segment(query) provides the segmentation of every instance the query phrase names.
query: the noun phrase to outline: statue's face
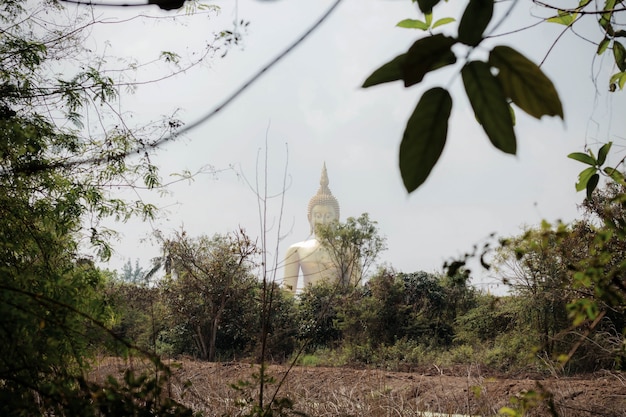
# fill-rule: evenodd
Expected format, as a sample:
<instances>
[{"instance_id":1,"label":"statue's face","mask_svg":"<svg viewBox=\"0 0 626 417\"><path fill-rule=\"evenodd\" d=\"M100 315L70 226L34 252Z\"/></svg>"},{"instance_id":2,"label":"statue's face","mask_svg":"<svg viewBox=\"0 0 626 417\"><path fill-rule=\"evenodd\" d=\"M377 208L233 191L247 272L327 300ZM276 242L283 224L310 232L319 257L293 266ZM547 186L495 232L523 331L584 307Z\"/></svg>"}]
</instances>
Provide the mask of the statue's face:
<instances>
[{"instance_id":1,"label":"statue's face","mask_svg":"<svg viewBox=\"0 0 626 417\"><path fill-rule=\"evenodd\" d=\"M328 224L334 221L339 221L338 216L333 206L325 205L317 205L312 208L311 213L309 220L312 231L314 231L317 224Z\"/></svg>"}]
</instances>

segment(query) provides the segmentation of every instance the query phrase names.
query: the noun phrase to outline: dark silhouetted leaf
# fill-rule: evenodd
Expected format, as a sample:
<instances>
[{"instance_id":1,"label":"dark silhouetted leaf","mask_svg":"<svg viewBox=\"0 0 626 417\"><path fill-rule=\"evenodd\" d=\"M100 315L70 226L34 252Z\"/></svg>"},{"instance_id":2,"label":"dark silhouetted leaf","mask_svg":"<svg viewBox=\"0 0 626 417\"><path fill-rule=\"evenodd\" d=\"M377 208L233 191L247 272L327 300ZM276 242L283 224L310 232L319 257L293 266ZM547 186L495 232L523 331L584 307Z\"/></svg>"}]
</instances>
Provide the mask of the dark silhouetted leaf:
<instances>
[{"instance_id":1,"label":"dark silhouetted leaf","mask_svg":"<svg viewBox=\"0 0 626 417\"><path fill-rule=\"evenodd\" d=\"M504 46L497 46L490 52L489 63L499 70L498 77L506 95L519 107L527 113L539 119L544 115L563 117L563 111L561 102L554 86L550 79L541 71L539 67L514 49Z\"/></svg>"},{"instance_id":2,"label":"dark silhouetted leaf","mask_svg":"<svg viewBox=\"0 0 626 417\"><path fill-rule=\"evenodd\" d=\"M595 173L590 177L588 183L587 181L586 192L587 198L590 199L594 190L595 190L598 184L599 180L599 174Z\"/></svg>"},{"instance_id":3,"label":"dark silhouetted leaf","mask_svg":"<svg viewBox=\"0 0 626 417\"><path fill-rule=\"evenodd\" d=\"M516 154L516 142L511 115L507 101L501 86L497 79L491 74L489 66L481 61L472 61L464 66L461 72L465 88L467 94L477 119L487 134L493 145L504 152L512 154Z\"/></svg>"},{"instance_id":4,"label":"dark silhouetted leaf","mask_svg":"<svg viewBox=\"0 0 626 417\"><path fill-rule=\"evenodd\" d=\"M406 55L406 59L401 63L403 70L403 77L406 88L422 81L424 77L428 72L456 62L456 57L450 48L456 43L455 39L438 34L420 39L412 45Z\"/></svg>"},{"instance_id":5,"label":"dark silhouetted leaf","mask_svg":"<svg viewBox=\"0 0 626 417\"><path fill-rule=\"evenodd\" d=\"M597 169L594 167L589 167L584 170L580 173L578 177L578 181L576 184L576 190L579 191L585 190L589 181L593 175L597 174Z\"/></svg>"},{"instance_id":6,"label":"dark silhouetted leaf","mask_svg":"<svg viewBox=\"0 0 626 417\"><path fill-rule=\"evenodd\" d=\"M612 145L612 142L608 142L601 147L598 152L598 156L597 161L598 165L603 165L610 150Z\"/></svg>"},{"instance_id":7,"label":"dark silhouetted leaf","mask_svg":"<svg viewBox=\"0 0 626 417\"><path fill-rule=\"evenodd\" d=\"M424 93L408 121L400 147L399 163L401 175L406 189L410 193L419 187L427 178L440 156L444 147L447 138L448 122L452 106L452 100L447 90L438 87L429 90Z\"/></svg>"},{"instance_id":8,"label":"dark silhouetted leaf","mask_svg":"<svg viewBox=\"0 0 626 417\"><path fill-rule=\"evenodd\" d=\"M467 45L474 46L478 45L483 38L483 34L488 25L491 20L493 13L494 0L470 0L470 1L464 12L459 24L458 35L459 41Z\"/></svg>"},{"instance_id":9,"label":"dark silhouetted leaf","mask_svg":"<svg viewBox=\"0 0 626 417\"><path fill-rule=\"evenodd\" d=\"M594 166L597 164L597 161L591 156L585 153L577 152L573 153L570 153L567 157L589 165Z\"/></svg>"},{"instance_id":10,"label":"dark silhouetted leaf","mask_svg":"<svg viewBox=\"0 0 626 417\"><path fill-rule=\"evenodd\" d=\"M423 14L427 14L432 13L432 8L440 2L440 0L417 0L418 5Z\"/></svg>"},{"instance_id":11,"label":"dark silhouetted leaf","mask_svg":"<svg viewBox=\"0 0 626 417\"><path fill-rule=\"evenodd\" d=\"M402 54L382 66L373 72L365 81L362 87L365 88L383 83L395 81L402 79L402 64L405 60L406 54Z\"/></svg>"},{"instance_id":12,"label":"dark silhouetted leaf","mask_svg":"<svg viewBox=\"0 0 626 417\"><path fill-rule=\"evenodd\" d=\"M148 4L152 4L157 5L160 9L167 10L174 10L182 8L184 4L185 0L148 0Z\"/></svg>"},{"instance_id":13,"label":"dark silhouetted leaf","mask_svg":"<svg viewBox=\"0 0 626 417\"><path fill-rule=\"evenodd\" d=\"M622 44L617 41L613 41L613 52L616 64L621 72L626 71L626 50Z\"/></svg>"}]
</instances>

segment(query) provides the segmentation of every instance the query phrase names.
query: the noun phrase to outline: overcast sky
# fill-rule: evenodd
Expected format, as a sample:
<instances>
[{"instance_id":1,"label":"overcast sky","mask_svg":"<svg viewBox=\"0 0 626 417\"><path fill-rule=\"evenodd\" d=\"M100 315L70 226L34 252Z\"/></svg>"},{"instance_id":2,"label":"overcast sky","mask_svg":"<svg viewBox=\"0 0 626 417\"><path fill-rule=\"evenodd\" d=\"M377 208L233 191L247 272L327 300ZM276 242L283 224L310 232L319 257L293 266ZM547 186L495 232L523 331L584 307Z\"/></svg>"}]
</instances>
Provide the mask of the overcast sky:
<instances>
[{"instance_id":1,"label":"overcast sky","mask_svg":"<svg viewBox=\"0 0 626 417\"><path fill-rule=\"evenodd\" d=\"M518 156L509 156L495 150L477 124L462 89L457 67L427 77L422 84L405 90L399 82L364 90L359 87L374 69L406 50L422 32L394 27L403 18L423 18L411 0L344 0L328 20L294 51L264 75L229 107L179 140L163 147L155 158L166 181L171 173L212 165L215 169L235 168L215 175L203 175L170 188L170 196L142 195L164 209L159 219L152 224L134 222L112 226L122 233L109 267L118 268L129 258L147 267L159 249L141 240L158 228L167 234L182 227L191 235L225 233L243 226L253 238L260 234L256 197L244 179L255 182L257 160L262 164L266 140L269 154L268 186L271 194L280 193L285 165L289 176L281 220L279 199L269 206L270 237L275 238L280 220L284 237L277 256L281 259L288 245L306 239L310 230L306 217L307 202L317 191L322 164L326 161L331 189L341 205L341 219L367 212L387 238L389 247L380 260L401 271L440 271L443 261L466 252L493 232L506 237L520 232L524 225L537 225L542 219L572 221L584 194L575 192L574 183L582 165L566 158L566 154L613 139L621 158L626 141L626 93L607 93L606 83L613 69L611 56L594 58L595 46L571 33L564 34L542 67L554 82L564 104L565 120L545 118L539 121L517 112ZM167 49L185 55L237 18L250 21L241 46L232 48L227 55L156 85L144 85L132 96L123 96L123 106L134 113L134 121L151 120L180 108L178 117L189 124L206 114L307 29L331 5L332 1L276 0L216 1L222 10L218 18L200 16L169 22L146 20L122 26L97 27L92 33L93 48L110 54L148 59ZM398 150L404 126L423 90L439 84L452 90L454 104L445 151L426 184L409 196L404 190L398 168ZM491 40L488 45L501 44L511 45L539 63L564 27L551 24ZM519 1L512 14L496 32L503 33L528 25L540 11L528 1ZM460 17L461 9L447 2L441 11L435 10L435 17ZM108 17L126 17L138 10L109 9L96 11ZM579 28L586 36L601 39L594 24ZM475 281L482 286L490 279L483 273ZM442 29L454 34L456 23ZM144 11L154 14L167 14L151 8Z\"/></svg>"}]
</instances>

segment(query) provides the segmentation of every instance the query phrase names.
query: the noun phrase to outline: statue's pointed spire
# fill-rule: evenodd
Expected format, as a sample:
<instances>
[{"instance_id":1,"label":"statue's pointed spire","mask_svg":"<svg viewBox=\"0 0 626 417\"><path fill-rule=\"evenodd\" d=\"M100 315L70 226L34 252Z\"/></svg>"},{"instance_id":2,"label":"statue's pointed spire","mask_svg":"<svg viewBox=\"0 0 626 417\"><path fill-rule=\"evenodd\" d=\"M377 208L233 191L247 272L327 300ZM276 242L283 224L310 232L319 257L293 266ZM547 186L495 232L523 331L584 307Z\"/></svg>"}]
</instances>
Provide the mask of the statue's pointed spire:
<instances>
[{"instance_id":1,"label":"statue's pointed spire","mask_svg":"<svg viewBox=\"0 0 626 417\"><path fill-rule=\"evenodd\" d=\"M318 194L327 194L332 195L332 194L329 188L329 183L326 166L324 162L320 180L320 189L318 190Z\"/></svg>"},{"instance_id":2,"label":"statue's pointed spire","mask_svg":"<svg viewBox=\"0 0 626 417\"><path fill-rule=\"evenodd\" d=\"M321 175L320 182L320 186L318 190L316 195L311 198L308 205L308 216L310 220L311 212L312 208L316 205L324 205L332 207L335 211L338 220L340 215L340 210L339 203L333 195L329 187L329 183L327 171L325 162L324 162Z\"/></svg>"}]
</instances>

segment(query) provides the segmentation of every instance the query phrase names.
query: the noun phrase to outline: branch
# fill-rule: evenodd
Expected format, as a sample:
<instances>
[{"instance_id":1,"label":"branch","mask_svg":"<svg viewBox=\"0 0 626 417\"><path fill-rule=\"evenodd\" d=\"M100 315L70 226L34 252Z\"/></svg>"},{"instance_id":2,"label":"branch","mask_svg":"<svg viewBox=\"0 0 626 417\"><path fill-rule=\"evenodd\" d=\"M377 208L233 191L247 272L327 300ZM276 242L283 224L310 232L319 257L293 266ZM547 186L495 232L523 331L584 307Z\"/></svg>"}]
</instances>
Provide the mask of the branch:
<instances>
[{"instance_id":1,"label":"branch","mask_svg":"<svg viewBox=\"0 0 626 417\"><path fill-rule=\"evenodd\" d=\"M288 55L316 30L332 13L343 0L336 0L331 6L314 24L281 53L255 73L249 80L245 82L234 92L215 108L199 119L192 123L148 145L145 145L107 157L94 157L79 159L73 161L31 165L26 167L11 168L0 171L0 177L18 173L24 173L31 174L47 170L70 167L87 164L92 164L96 165L108 162L114 160L124 159L132 155L141 153L148 148L154 149L175 138L194 129L208 121L218 113L223 110L258 80L265 73L276 65Z\"/></svg>"}]
</instances>

